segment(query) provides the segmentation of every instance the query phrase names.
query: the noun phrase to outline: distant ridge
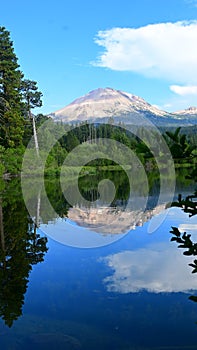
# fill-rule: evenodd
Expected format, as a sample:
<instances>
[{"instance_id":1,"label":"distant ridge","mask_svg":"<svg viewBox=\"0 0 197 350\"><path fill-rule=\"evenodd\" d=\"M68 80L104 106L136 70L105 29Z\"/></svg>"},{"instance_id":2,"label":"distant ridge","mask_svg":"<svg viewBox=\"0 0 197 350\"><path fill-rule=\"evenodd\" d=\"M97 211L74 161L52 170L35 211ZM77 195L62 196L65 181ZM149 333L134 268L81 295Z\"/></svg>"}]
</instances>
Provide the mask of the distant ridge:
<instances>
[{"instance_id":1,"label":"distant ridge","mask_svg":"<svg viewBox=\"0 0 197 350\"><path fill-rule=\"evenodd\" d=\"M197 117L197 107L193 106L191 107L190 107L186 109L175 112L173 113L177 115L187 116L191 116L196 115Z\"/></svg>"},{"instance_id":2,"label":"distant ridge","mask_svg":"<svg viewBox=\"0 0 197 350\"><path fill-rule=\"evenodd\" d=\"M197 124L197 107L191 107L186 110L173 113L171 113L161 110L150 104L140 97L135 95L108 87L106 88L100 88L91 91L85 95L76 99L68 105L61 109L48 115L56 121L61 121L65 123L74 123L86 121L96 122L99 121L106 121L112 116L115 122L123 122L126 124L138 124L139 116L142 116L149 120L158 126L175 125L190 125Z\"/></svg>"}]
</instances>

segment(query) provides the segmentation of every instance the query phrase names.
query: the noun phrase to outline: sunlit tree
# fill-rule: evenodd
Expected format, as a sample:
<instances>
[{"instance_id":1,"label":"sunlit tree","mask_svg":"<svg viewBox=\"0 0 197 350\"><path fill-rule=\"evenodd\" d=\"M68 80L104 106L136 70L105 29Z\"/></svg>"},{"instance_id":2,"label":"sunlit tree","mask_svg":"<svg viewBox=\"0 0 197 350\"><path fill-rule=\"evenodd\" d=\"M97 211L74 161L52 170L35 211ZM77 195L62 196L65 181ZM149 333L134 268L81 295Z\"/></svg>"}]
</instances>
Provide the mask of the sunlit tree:
<instances>
[{"instance_id":1,"label":"sunlit tree","mask_svg":"<svg viewBox=\"0 0 197 350\"><path fill-rule=\"evenodd\" d=\"M26 114L27 114L30 121L32 121L35 146L38 157L39 155L39 147L38 142L36 129L35 118L31 111L33 108L42 106L42 99L41 101L42 94L39 90L38 92L37 82L31 80L25 79L24 81L23 79L21 86L21 90L24 102L25 102L25 106Z\"/></svg>"},{"instance_id":2,"label":"sunlit tree","mask_svg":"<svg viewBox=\"0 0 197 350\"><path fill-rule=\"evenodd\" d=\"M0 127L0 144L7 147L16 147L22 144L24 125L24 120L21 113L22 103L20 91L20 87L23 76L22 72L19 69L18 61L14 51L13 44L10 38L10 33L4 27L0 27L0 116L1 120Z\"/></svg>"}]
</instances>

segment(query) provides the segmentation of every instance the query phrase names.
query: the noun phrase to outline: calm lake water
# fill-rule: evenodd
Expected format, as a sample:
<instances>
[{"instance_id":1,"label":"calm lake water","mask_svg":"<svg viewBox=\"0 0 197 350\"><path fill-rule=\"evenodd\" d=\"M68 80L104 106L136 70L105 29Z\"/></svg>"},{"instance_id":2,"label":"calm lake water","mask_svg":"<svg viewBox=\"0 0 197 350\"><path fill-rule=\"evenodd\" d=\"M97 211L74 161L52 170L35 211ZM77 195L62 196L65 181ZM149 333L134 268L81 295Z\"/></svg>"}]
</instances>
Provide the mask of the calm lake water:
<instances>
[{"instance_id":1,"label":"calm lake water","mask_svg":"<svg viewBox=\"0 0 197 350\"><path fill-rule=\"evenodd\" d=\"M152 175L149 180L149 197L144 207L144 187L139 181L133 191L135 202L135 210L133 209L126 176L121 172L107 172L103 174L82 177L79 182L80 192L88 201L96 201L91 207L76 199L71 180L65 185L73 195L73 203L72 208L64 197L58 180L45 180L45 194L39 180L27 179L26 185L29 190L28 205L33 212L29 213L24 203L19 178L0 183L0 218L1 238L0 261L0 348L5 350L74 349L156 350L197 349L197 303L188 299L190 295L197 295L197 274L192 274L188 263L192 262L193 258L184 256L182 250L177 248L177 243L170 242L171 236L170 231L172 225L192 233L193 240L197 240L197 217L190 217L178 208L171 208L165 211L166 202L157 204L159 193L159 179ZM106 205L105 198L99 201L98 190L98 182L107 176L115 184L116 193L111 206ZM196 186L193 181L185 178L187 172L183 168L177 176L175 198L180 192L184 195L193 193ZM150 232L151 222L155 228Z\"/></svg>"}]
</instances>

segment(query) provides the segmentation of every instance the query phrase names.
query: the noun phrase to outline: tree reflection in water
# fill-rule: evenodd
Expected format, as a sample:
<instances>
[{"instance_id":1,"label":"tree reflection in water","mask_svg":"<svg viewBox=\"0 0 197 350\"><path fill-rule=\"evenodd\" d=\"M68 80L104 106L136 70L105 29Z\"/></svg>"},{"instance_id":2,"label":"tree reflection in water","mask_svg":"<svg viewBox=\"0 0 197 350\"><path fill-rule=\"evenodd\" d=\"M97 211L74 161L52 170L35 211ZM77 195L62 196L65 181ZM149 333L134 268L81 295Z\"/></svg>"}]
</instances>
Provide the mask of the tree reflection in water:
<instances>
[{"instance_id":1,"label":"tree reflection in water","mask_svg":"<svg viewBox=\"0 0 197 350\"><path fill-rule=\"evenodd\" d=\"M27 289L29 276L33 265L43 261L47 250L47 239L39 234L36 229L39 224L39 216L44 224L53 218L47 208L44 195L40 189L39 180L35 181L33 187L31 177L27 181L27 186L29 197L29 201L35 203L34 213L35 223L32 220L28 212L24 203L19 179L14 179L7 182L0 182L0 315L7 326L11 327L14 321L18 319L22 314L22 309L24 302L24 297ZM66 217L70 206L66 201L63 195L59 181L55 180L46 182L45 187L47 195L58 217ZM114 181L116 188L115 204L121 202L122 206L127 203L129 192L125 175L120 172L118 173L109 173L109 179ZM87 177L80 178L79 184L82 195L91 200L97 199L97 192L98 182L102 174L99 173L99 179L95 176L91 178ZM158 193L159 189L155 178L149 178L149 185L151 192L151 200L158 197ZM144 189L140 182L140 194L143 196ZM174 235L176 239L179 238L185 239L180 232L180 237ZM179 198L178 206L182 206L182 199ZM67 185L72 189L72 184L69 180ZM191 210L191 205L187 207Z\"/></svg>"},{"instance_id":2,"label":"tree reflection in water","mask_svg":"<svg viewBox=\"0 0 197 350\"><path fill-rule=\"evenodd\" d=\"M183 253L184 255L191 256L196 256L197 254L197 243L193 242L191 238L191 234L188 234L185 232L182 233L177 227L172 227L172 230L170 231L173 235L173 236L170 241L175 241L179 243L178 248L181 248L186 249ZM191 217L197 214L197 190L196 190L193 195L187 196L184 200L180 194L177 202L173 202L172 205L178 207L182 208L184 212L189 214L190 218ZM197 259L194 259L194 261L188 265L193 268L192 273L196 273L197 271ZM190 296L189 299L197 302L197 296Z\"/></svg>"},{"instance_id":3,"label":"tree reflection in water","mask_svg":"<svg viewBox=\"0 0 197 350\"><path fill-rule=\"evenodd\" d=\"M19 179L6 183L6 185L2 182L0 184L1 188L0 201L0 265L0 315L8 327L11 327L14 321L18 319L22 314L22 309L24 302L24 296L27 289L28 279L32 266L44 260L44 256L48 249L46 245L47 243L47 238L40 236L36 231L35 226L28 213L23 201Z\"/></svg>"}]
</instances>

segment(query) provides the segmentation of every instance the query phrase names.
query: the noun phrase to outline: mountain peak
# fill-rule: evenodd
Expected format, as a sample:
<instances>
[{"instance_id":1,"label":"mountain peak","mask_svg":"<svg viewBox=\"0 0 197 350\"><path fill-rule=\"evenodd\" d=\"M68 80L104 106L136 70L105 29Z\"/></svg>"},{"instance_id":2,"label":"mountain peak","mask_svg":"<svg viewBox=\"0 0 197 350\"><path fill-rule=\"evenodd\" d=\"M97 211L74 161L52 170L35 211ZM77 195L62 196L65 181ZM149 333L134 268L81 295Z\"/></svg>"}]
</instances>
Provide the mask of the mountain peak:
<instances>
[{"instance_id":1,"label":"mountain peak","mask_svg":"<svg viewBox=\"0 0 197 350\"><path fill-rule=\"evenodd\" d=\"M85 95L78 98L65 107L51 114L56 121L61 120L64 122L68 122L70 123L89 120L94 121L100 119L112 117L122 119L124 122L126 117L128 123L128 115L135 117L140 114L145 114L149 113L155 116L160 116L164 117L167 113L156 108L148 103L142 98L138 96L120 90L116 90L110 87L105 88L99 88L91 91Z\"/></svg>"},{"instance_id":2,"label":"mountain peak","mask_svg":"<svg viewBox=\"0 0 197 350\"><path fill-rule=\"evenodd\" d=\"M78 103L82 103L90 100L94 100L94 101L107 98L110 96L112 97L112 96L116 95L118 91L113 89L109 87L105 88L98 88L89 92L85 95L81 97L80 97L73 101L70 105L76 104Z\"/></svg>"},{"instance_id":3,"label":"mountain peak","mask_svg":"<svg viewBox=\"0 0 197 350\"><path fill-rule=\"evenodd\" d=\"M176 111L175 114L181 115L185 116L183 115L189 115L187 116L192 115L197 115L197 107L193 106L190 106L189 108L182 110Z\"/></svg>"},{"instance_id":4,"label":"mountain peak","mask_svg":"<svg viewBox=\"0 0 197 350\"><path fill-rule=\"evenodd\" d=\"M121 97L121 96L127 98L137 100L135 99L140 99L144 101L143 99L137 96L124 92L120 90L116 90L110 87L105 87L107 88L98 88L94 90L90 91L90 92L83 96L78 98L71 103L72 104L83 102L85 102L89 100L95 100L93 101L99 100L103 100L111 98L115 99Z\"/></svg>"}]
</instances>

